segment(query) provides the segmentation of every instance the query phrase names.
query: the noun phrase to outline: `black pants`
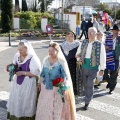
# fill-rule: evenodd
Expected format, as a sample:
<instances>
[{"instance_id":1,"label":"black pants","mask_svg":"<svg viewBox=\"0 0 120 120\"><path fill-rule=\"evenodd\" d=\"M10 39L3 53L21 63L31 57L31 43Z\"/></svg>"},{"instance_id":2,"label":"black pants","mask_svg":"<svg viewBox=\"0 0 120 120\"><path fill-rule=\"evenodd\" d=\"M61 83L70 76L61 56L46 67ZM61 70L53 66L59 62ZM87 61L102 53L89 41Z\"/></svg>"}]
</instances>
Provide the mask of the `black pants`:
<instances>
[{"instance_id":1,"label":"black pants","mask_svg":"<svg viewBox=\"0 0 120 120\"><path fill-rule=\"evenodd\" d=\"M85 30L82 30L82 32L79 39L81 39L84 33L85 39L87 38L87 34Z\"/></svg>"},{"instance_id":2,"label":"black pants","mask_svg":"<svg viewBox=\"0 0 120 120\"><path fill-rule=\"evenodd\" d=\"M114 90L117 83L117 78L119 70L119 60L116 60L115 63L115 70L113 71L109 71L107 68L104 72L104 74L103 79L106 80L107 80L109 89L113 91Z\"/></svg>"}]
</instances>

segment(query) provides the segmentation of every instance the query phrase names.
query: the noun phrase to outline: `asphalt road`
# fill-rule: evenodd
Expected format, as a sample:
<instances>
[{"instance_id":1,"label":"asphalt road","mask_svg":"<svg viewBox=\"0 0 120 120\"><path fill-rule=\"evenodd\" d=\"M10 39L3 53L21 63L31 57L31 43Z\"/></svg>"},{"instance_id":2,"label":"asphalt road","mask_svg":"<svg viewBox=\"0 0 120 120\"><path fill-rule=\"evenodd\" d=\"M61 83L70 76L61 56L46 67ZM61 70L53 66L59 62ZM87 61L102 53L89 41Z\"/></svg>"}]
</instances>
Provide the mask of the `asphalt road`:
<instances>
[{"instance_id":1,"label":"asphalt road","mask_svg":"<svg viewBox=\"0 0 120 120\"><path fill-rule=\"evenodd\" d=\"M94 96L93 100L92 100L88 111L83 111L82 108L84 104L84 102L77 104L76 103L77 117L78 117L77 120L120 120L120 80L118 77L118 83L114 92L110 95L109 96L108 91L106 88L106 83L104 83L97 89L95 89ZM14 55L17 51L17 46L13 46L15 47L8 49L1 52L0 53L0 120L6 120L6 105L10 90L10 83L8 80L9 76L7 72L5 70L6 65L12 62L13 57ZM44 42L46 43L37 43L33 44L33 46L42 63L43 59L47 54L47 53L49 42Z\"/></svg>"}]
</instances>

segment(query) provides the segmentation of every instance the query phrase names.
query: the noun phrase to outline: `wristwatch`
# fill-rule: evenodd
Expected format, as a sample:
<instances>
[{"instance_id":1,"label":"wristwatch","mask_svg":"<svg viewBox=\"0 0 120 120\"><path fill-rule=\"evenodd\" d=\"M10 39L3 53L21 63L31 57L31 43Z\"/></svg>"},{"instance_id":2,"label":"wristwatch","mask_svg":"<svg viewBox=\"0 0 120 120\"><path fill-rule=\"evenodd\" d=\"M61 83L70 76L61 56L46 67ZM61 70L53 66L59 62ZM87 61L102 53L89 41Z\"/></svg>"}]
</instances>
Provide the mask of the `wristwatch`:
<instances>
[{"instance_id":1,"label":"wristwatch","mask_svg":"<svg viewBox=\"0 0 120 120\"><path fill-rule=\"evenodd\" d=\"M101 70L99 71L103 71L105 70Z\"/></svg>"}]
</instances>

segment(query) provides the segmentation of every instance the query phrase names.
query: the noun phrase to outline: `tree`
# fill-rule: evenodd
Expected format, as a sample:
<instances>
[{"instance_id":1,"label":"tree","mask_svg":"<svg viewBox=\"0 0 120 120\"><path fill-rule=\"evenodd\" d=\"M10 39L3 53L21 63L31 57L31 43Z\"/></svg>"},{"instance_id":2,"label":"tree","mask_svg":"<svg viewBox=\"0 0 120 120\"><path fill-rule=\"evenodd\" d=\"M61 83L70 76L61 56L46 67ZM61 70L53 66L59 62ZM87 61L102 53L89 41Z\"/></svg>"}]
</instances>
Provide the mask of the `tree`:
<instances>
[{"instance_id":1,"label":"tree","mask_svg":"<svg viewBox=\"0 0 120 120\"><path fill-rule=\"evenodd\" d=\"M120 19L120 8L118 11L117 9L116 18L119 19Z\"/></svg>"},{"instance_id":2,"label":"tree","mask_svg":"<svg viewBox=\"0 0 120 120\"><path fill-rule=\"evenodd\" d=\"M52 4L51 3L55 0L38 0L38 3L42 3L40 5L40 9L43 13L45 10L47 11L48 6Z\"/></svg>"},{"instance_id":3,"label":"tree","mask_svg":"<svg viewBox=\"0 0 120 120\"><path fill-rule=\"evenodd\" d=\"M37 12L37 2L38 1L34 0L33 5L33 10L31 11L36 12Z\"/></svg>"},{"instance_id":4,"label":"tree","mask_svg":"<svg viewBox=\"0 0 120 120\"><path fill-rule=\"evenodd\" d=\"M40 6L41 13L44 13L45 11L45 9L44 0L42 0Z\"/></svg>"},{"instance_id":5,"label":"tree","mask_svg":"<svg viewBox=\"0 0 120 120\"><path fill-rule=\"evenodd\" d=\"M100 3L101 4L97 5L97 7L100 11L104 11L105 9L109 9L108 5L103 3L104 4Z\"/></svg>"},{"instance_id":6,"label":"tree","mask_svg":"<svg viewBox=\"0 0 120 120\"><path fill-rule=\"evenodd\" d=\"M111 9L107 9L107 8L102 11L105 12L109 14L110 15L112 15L112 10Z\"/></svg>"},{"instance_id":7,"label":"tree","mask_svg":"<svg viewBox=\"0 0 120 120\"><path fill-rule=\"evenodd\" d=\"M19 12L20 11L19 4L19 0L15 0L15 12Z\"/></svg>"},{"instance_id":8,"label":"tree","mask_svg":"<svg viewBox=\"0 0 120 120\"><path fill-rule=\"evenodd\" d=\"M22 11L28 11L28 9L27 5L26 0L22 0Z\"/></svg>"},{"instance_id":9,"label":"tree","mask_svg":"<svg viewBox=\"0 0 120 120\"><path fill-rule=\"evenodd\" d=\"M1 8L2 12L1 13L1 18L2 32L4 32L5 33L10 31L13 27L13 7L12 0L1 0L2 5Z\"/></svg>"}]
</instances>

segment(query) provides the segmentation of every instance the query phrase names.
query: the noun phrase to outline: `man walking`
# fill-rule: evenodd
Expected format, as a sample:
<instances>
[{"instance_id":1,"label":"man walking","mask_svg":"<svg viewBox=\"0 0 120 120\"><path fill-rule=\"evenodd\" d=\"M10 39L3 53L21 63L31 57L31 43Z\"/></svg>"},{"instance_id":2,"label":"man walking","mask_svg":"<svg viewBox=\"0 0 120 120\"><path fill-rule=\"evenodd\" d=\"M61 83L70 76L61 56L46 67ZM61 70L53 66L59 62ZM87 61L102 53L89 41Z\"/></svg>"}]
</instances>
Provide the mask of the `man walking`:
<instances>
[{"instance_id":1,"label":"man walking","mask_svg":"<svg viewBox=\"0 0 120 120\"><path fill-rule=\"evenodd\" d=\"M88 29L91 27L93 27L92 18L90 18L87 23L86 26L87 40L88 38Z\"/></svg>"},{"instance_id":2,"label":"man walking","mask_svg":"<svg viewBox=\"0 0 120 120\"><path fill-rule=\"evenodd\" d=\"M87 36L86 29L86 23L85 18L84 16L81 24L81 28L82 32L79 39L81 39L84 33L84 35L86 40Z\"/></svg>"},{"instance_id":3,"label":"man walking","mask_svg":"<svg viewBox=\"0 0 120 120\"><path fill-rule=\"evenodd\" d=\"M78 49L76 55L77 59L78 57L81 65L82 63L82 77L85 93L85 103L84 110L87 110L88 108L88 106L93 96L94 88L94 79L96 78L98 70L99 65L100 67L99 75L102 76L104 72L104 70L106 66L106 55L105 48L103 44L97 40L96 41L97 31L95 27L91 27L90 29L89 27L88 34L88 38L90 39L87 39L83 40Z\"/></svg>"},{"instance_id":4,"label":"man walking","mask_svg":"<svg viewBox=\"0 0 120 120\"><path fill-rule=\"evenodd\" d=\"M106 53L108 57L110 57L107 61L107 63L111 63L112 64L108 64L106 69L104 73L103 79L106 80L107 80L108 84L107 84L106 88L109 88L109 94L111 94L113 90L114 90L117 83L117 78L119 70L119 64L120 48L120 35L118 38L118 35L119 29L117 25L114 25L112 31L113 35L110 35L110 34L106 37L106 41L105 40L106 44ZM113 56L110 56L110 52L109 54L108 51L111 51ZM109 39L108 43L109 42L107 46L107 42L106 42L108 39ZM113 63L114 61L114 65L113 67ZM110 44L111 42L112 44L112 45Z\"/></svg>"}]
</instances>

